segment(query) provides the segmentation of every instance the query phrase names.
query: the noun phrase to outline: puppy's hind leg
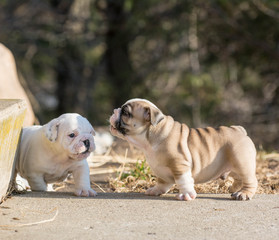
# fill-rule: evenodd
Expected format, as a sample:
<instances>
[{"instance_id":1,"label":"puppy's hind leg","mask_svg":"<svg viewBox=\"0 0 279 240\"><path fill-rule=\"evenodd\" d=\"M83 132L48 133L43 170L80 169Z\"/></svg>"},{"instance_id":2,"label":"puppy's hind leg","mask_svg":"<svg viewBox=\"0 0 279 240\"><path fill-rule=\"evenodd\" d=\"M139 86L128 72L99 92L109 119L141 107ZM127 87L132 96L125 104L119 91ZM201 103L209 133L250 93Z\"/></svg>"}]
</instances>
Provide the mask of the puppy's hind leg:
<instances>
[{"instance_id":1,"label":"puppy's hind leg","mask_svg":"<svg viewBox=\"0 0 279 240\"><path fill-rule=\"evenodd\" d=\"M234 180L234 181L232 185L232 186L229 187L229 192L232 193L236 192L240 190L242 186L242 181L239 177L238 175L233 172L232 172L228 175L231 176Z\"/></svg>"},{"instance_id":2,"label":"puppy's hind leg","mask_svg":"<svg viewBox=\"0 0 279 240\"><path fill-rule=\"evenodd\" d=\"M232 199L239 200L251 200L254 195L256 191L258 183L256 176L256 151L254 146L251 140L249 139L251 144L243 144L244 147L238 149L237 153L235 153L235 157L232 172L234 172L237 176L237 181L241 181L242 185L241 189L236 192L232 194Z\"/></svg>"},{"instance_id":3,"label":"puppy's hind leg","mask_svg":"<svg viewBox=\"0 0 279 240\"><path fill-rule=\"evenodd\" d=\"M164 179L158 178L158 182L155 186L148 189L147 190L145 193L146 195L157 196L158 196L165 193L170 189L173 184L174 183L168 183L163 180Z\"/></svg>"},{"instance_id":4,"label":"puppy's hind leg","mask_svg":"<svg viewBox=\"0 0 279 240\"><path fill-rule=\"evenodd\" d=\"M232 199L239 200L251 200L255 193L257 188L257 180L255 175L249 174L251 175L242 174L242 176L240 176L242 179L242 188L238 191L232 194Z\"/></svg>"}]
</instances>

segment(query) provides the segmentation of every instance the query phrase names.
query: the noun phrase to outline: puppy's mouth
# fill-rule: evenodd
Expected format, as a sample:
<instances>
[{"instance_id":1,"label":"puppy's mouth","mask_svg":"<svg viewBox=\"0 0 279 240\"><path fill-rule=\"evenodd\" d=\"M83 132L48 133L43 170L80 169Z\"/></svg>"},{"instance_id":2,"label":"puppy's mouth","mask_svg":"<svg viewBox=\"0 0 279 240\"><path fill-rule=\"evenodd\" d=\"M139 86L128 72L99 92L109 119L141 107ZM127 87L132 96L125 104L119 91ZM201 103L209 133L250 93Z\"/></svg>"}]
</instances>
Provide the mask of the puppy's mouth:
<instances>
[{"instance_id":1,"label":"puppy's mouth","mask_svg":"<svg viewBox=\"0 0 279 240\"><path fill-rule=\"evenodd\" d=\"M110 125L111 131L115 131L119 132L123 135L125 135L127 132L127 130L123 127L124 123L122 121L121 115L122 115L120 111L118 114L118 117L115 113L111 116L110 121Z\"/></svg>"},{"instance_id":2,"label":"puppy's mouth","mask_svg":"<svg viewBox=\"0 0 279 240\"><path fill-rule=\"evenodd\" d=\"M89 149L85 150L85 151L80 154L84 154L82 155L89 153L90 153Z\"/></svg>"},{"instance_id":3,"label":"puppy's mouth","mask_svg":"<svg viewBox=\"0 0 279 240\"><path fill-rule=\"evenodd\" d=\"M121 122L121 118L117 121L116 121L114 126L112 125L111 124L112 129L119 132L123 135L125 135L127 133L126 129L122 126Z\"/></svg>"},{"instance_id":4,"label":"puppy's mouth","mask_svg":"<svg viewBox=\"0 0 279 240\"><path fill-rule=\"evenodd\" d=\"M86 158L90 155L91 152L88 150L85 151L80 153L73 154L75 155L72 157L72 158L76 160L82 160Z\"/></svg>"},{"instance_id":5,"label":"puppy's mouth","mask_svg":"<svg viewBox=\"0 0 279 240\"><path fill-rule=\"evenodd\" d=\"M72 158L81 159L85 158L90 155L90 153L94 151L95 147L94 142L92 142L88 139L86 139L74 146L74 152L72 153L74 157Z\"/></svg>"}]
</instances>

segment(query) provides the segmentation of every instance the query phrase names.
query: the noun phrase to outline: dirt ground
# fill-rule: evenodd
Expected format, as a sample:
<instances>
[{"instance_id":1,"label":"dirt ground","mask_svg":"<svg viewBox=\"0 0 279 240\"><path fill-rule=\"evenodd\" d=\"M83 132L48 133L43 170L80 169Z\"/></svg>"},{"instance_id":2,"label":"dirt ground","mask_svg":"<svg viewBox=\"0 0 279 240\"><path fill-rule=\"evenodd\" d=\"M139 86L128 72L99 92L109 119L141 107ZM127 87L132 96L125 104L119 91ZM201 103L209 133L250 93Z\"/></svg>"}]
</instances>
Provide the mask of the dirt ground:
<instances>
[{"instance_id":1,"label":"dirt ground","mask_svg":"<svg viewBox=\"0 0 279 240\"><path fill-rule=\"evenodd\" d=\"M98 196L89 198L75 197L72 193L58 192L30 192L15 196L0 205L0 239L10 240L51 239L67 240L86 239L98 239L102 240L111 239L119 240L128 239L138 240L145 239L220 239L244 239L248 240L263 239L273 240L278 239L279 229L279 194L260 194L250 201L233 201L228 194L199 194L196 200L190 202L178 201L174 199L174 194L168 194L158 197L150 196L140 193L103 193L99 191Z\"/></svg>"}]
</instances>

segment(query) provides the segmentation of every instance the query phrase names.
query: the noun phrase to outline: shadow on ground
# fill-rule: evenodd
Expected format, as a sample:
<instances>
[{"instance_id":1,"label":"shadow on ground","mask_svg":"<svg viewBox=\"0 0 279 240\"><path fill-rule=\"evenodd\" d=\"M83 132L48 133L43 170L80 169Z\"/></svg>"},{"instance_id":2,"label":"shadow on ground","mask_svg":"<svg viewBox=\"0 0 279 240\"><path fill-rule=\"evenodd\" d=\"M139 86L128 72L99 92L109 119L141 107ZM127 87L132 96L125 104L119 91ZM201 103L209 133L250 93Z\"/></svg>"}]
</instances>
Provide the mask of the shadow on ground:
<instances>
[{"instance_id":1,"label":"shadow on ground","mask_svg":"<svg viewBox=\"0 0 279 240\"><path fill-rule=\"evenodd\" d=\"M175 199L175 194L166 194L162 196L149 196L142 193L104 193L100 192L96 197L90 197L90 199L94 200L94 201L106 199L131 199L140 200L144 199L160 201L164 200L173 201L179 201ZM72 192L27 192L25 193L21 193L16 195L17 197L32 198L52 198L79 199L89 199L86 197L80 197L74 196ZM228 194L219 195L213 194L198 194L196 201L197 200L201 200L210 199L220 201L231 201L230 195Z\"/></svg>"}]
</instances>

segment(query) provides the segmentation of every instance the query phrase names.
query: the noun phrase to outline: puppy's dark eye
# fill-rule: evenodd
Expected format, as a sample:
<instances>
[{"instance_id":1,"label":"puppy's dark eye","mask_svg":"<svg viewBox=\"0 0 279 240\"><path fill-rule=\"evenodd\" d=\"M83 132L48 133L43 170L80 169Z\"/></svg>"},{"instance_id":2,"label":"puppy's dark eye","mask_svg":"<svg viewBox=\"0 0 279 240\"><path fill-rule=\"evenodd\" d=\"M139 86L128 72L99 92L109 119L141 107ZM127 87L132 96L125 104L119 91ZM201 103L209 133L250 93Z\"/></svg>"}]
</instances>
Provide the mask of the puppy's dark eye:
<instances>
[{"instance_id":1,"label":"puppy's dark eye","mask_svg":"<svg viewBox=\"0 0 279 240\"><path fill-rule=\"evenodd\" d=\"M122 115L127 116L129 116L129 113L127 111L123 110L122 113Z\"/></svg>"},{"instance_id":2,"label":"puppy's dark eye","mask_svg":"<svg viewBox=\"0 0 279 240\"><path fill-rule=\"evenodd\" d=\"M76 136L74 135L76 134L72 133L68 135L70 138L74 138Z\"/></svg>"},{"instance_id":3,"label":"puppy's dark eye","mask_svg":"<svg viewBox=\"0 0 279 240\"><path fill-rule=\"evenodd\" d=\"M121 115L128 117L131 117L131 113L130 115L129 111L127 111L127 108L123 108L121 112Z\"/></svg>"}]
</instances>

